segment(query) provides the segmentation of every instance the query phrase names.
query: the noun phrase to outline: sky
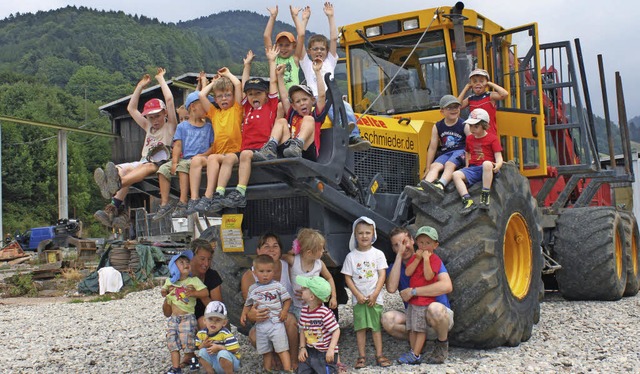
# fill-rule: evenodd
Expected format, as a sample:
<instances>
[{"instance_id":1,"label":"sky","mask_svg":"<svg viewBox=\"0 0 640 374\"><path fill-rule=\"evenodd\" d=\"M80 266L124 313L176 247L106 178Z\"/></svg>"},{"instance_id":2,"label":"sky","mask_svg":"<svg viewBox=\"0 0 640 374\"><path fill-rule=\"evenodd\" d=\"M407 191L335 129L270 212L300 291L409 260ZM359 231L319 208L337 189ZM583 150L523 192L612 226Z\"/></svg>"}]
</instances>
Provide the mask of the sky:
<instances>
[{"instance_id":1,"label":"sky","mask_svg":"<svg viewBox=\"0 0 640 374\"><path fill-rule=\"evenodd\" d=\"M640 90L632 87L640 87L640 53L638 49L640 42L640 2L625 0L598 1L594 0L470 0L464 2L466 8L473 9L505 28L510 28L537 21L541 43L580 39L585 62L594 111L599 115L603 114L601 92L597 67L597 54L603 55L610 109L612 120L617 122L614 72L620 71L624 88L628 119L640 115ZM268 16L267 6L279 5L278 20L292 24L288 9L289 5L300 6L309 5L313 11L308 28L314 32L328 34L328 26L322 10L323 4L322 0L292 1L237 0L233 1L187 0L169 2L153 0L91 0L81 1L59 0L22 0L18 1L1 1L0 6L0 20L12 14L45 11L72 5L104 10L121 10L129 14L144 15L165 22L175 22L184 21L228 10L251 10ZM398 1L382 0L345 0L334 2L337 26L391 14L442 6L453 6L456 1L442 2L426 0L402 0Z\"/></svg>"}]
</instances>

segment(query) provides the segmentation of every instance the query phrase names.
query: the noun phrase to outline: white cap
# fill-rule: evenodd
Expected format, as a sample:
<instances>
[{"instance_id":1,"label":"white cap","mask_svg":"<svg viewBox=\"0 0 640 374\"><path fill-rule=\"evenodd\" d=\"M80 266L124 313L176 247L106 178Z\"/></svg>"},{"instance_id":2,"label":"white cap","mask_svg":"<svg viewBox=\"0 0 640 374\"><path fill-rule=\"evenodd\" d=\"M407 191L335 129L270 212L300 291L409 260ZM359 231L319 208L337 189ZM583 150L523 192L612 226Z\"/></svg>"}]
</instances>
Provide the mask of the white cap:
<instances>
[{"instance_id":1,"label":"white cap","mask_svg":"<svg viewBox=\"0 0 640 374\"><path fill-rule=\"evenodd\" d=\"M490 118L488 113L485 109L477 108L472 111L466 121L463 122L466 124L476 124L481 121L484 121L488 123L490 122Z\"/></svg>"},{"instance_id":2,"label":"white cap","mask_svg":"<svg viewBox=\"0 0 640 374\"><path fill-rule=\"evenodd\" d=\"M227 311L226 307L223 302L217 301L211 301L207 306L205 310L204 317L207 318L212 317L216 317L220 318L227 319Z\"/></svg>"}]
</instances>

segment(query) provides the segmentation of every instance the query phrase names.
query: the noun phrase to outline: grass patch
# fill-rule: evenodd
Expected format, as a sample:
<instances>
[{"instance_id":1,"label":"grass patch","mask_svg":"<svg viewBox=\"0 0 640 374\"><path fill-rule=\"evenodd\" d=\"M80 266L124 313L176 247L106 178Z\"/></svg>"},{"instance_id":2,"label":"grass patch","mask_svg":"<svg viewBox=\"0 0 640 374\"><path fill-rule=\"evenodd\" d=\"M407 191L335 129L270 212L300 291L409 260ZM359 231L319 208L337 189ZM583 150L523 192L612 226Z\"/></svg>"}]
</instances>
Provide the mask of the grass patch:
<instances>
[{"instance_id":1,"label":"grass patch","mask_svg":"<svg viewBox=\"0 0 640 374\"><path fill-rule=\"evenodd\" d=\"M10 297L16 297L23 296L34 297L38 295L38 291L33 281L31 274L21 274L19 273L5 279L6 289L6 294Z\"/></svg>"}]
</instances>

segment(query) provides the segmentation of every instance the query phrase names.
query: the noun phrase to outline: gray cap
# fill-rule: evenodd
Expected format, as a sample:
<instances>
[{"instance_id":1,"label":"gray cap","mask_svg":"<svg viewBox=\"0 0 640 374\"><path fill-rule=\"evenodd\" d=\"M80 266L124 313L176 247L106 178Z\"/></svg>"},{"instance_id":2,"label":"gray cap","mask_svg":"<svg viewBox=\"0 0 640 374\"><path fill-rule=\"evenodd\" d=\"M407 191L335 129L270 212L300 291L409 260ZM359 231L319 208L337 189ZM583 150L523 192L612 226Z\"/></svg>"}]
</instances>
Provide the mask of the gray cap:
<instances>
[{"instance_id":1,"label":"gray cap","mask_svg":"<svg viewBox=\"0 0 640 374\"><path fill-rule=\"evenodd\" d=\"M451 95L444 95L440 100L439 105L440 103L440 108L443 109L450 105L454 104L458 104L458 105L462 104L460 102L455 96Z\"/></svg>"}]
</instances>

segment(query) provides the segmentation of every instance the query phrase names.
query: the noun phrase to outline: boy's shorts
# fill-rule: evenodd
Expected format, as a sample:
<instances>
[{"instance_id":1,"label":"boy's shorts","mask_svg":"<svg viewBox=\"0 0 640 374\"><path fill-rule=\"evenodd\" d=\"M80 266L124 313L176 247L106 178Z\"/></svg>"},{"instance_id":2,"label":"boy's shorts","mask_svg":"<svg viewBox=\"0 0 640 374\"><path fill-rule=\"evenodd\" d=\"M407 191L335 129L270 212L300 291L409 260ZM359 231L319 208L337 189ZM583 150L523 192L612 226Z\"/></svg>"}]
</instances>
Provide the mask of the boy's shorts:
<instances>
[{"instance_id":1,"label":"boy's shorts","mask_svg":"<svg viewBox=\"0 0 640 374\"><path fill-rule=\"evenodd\" d=\"M167 321L167 327L166 331L167 345L170 351L178 351L183 350L186 354L195 351L195 336L198 325L194 314L186 314L186 315L174 316L169 317Z\"/></svg>"},{"instance_id":2,"label":"boy's shorts","mask_svg":"<svg viewBox=\"0 0 640 374\"><path fill-rule=\"evenodd\" d=\"M289 309L289 313L293 314L296 319L296 321L299 321L300 319L301 312L301 308L296 306L292 303Z\"/></svg>"},{"instance_id":3,"label":"boy's shorts","mask_svg":"<svg viewBox=\"0 0 640 374\"><path fill-rule=\"evenodd\" d=\"M176 173L184 173L188 174L189 172L191 160L189 159L180 159L177 165ZM168 161L160 166L157 172L159 174L161 174L170 180L172 176L171 173L171 168L172 162Z\"/></svg>"},{"instance_id":4,"label":"boy's shorts","mask_svg":"<svg viewBox=\"0 0 640 374\"><path fill-rule=\"evenodd\" d=\"M288 351L289 347L288 341L285 337L287 336L284 324L283 322L275 323L268 320L256 324L256 349L258 354L262 355L273 351L277 353Z\"/></svg>"},{"instance_id":5,"label":"boy's shorts","mask_svg":"<svg viewBox=\"0 0 640 374\"><path fill-rule=\"evenodd\" d=\"M469 166L459 170L464 174L467 181L467 185L471 186L472 185L478 182L482 181L482 165L478 165L480 166Z\"/></svg>"},{"instance_id":6,"label":"boy's shorts","mask_svg":"<svg viewBox=\"0 0 640 374\"><path fill-rule=\"evenodd\" d=\"M450 151L442 154L436 158L433 162L438 163L444 165L448 162L451 162L455 164L457 169L465 165L465 150L453 150L455 151Z\"/></svg>"},{"instance_id":7,"label":"boy's shorts","mask_svg":"<svg viewBox=\"0 0 640 374\"><path fill-rule=\"evenodd\" d=\"M317 152L315 143L312 143L307 149L302 151L302 158L315 162L317 159ZM287 147L286 142L278 145L277 150L277 157L280 158L284 158L283 152L286 147Z\"/></svg>"},{"instance_id":8,"label":"boy's shorts","mask_svg":"<svg viewBox=\"0 0 640 374\"><path fill-rule=\"evenodd\" d=\"M409 304L406 311L406 331L426 332L427 340L435 340L438 336L434 328L428 325L426 318L426 312L429 306L417 306ZM449 331L451 330L454 324L454 312L445 306L448 318ZM423 330L418 330L417 326L422 324L427 327Z\"/></svg>"},{"instance_id":9,"label":"boy's shorts","mask_svg":"<svg viewBox=\"0 0 640 374\"><path fill-rule=\"evenodd\" d=\"M364 329L370 329L375 332L381 331L381 318L383 307L382 305L376 304L372 307L370 307L366 304L355 304L353 308L354 320L354 331L358 331Z\"/></svg>"},{"instance_id":10,"label":"boy's shorts","mask_svg":"<svg viewBox=\"0 0 640 374\"><path fill-rule=\"evenodd\" d=\"M218 351L217 353L212 354L208 353L207 348L201 348L198 352L199 359L208 362L213 368L215 373L221 373L225 371L220 364L220 360L224 359L233 363L233 372L240 372L240 361L234 354L229 351L225 350Z\"/></svg>"}]
</instances>

